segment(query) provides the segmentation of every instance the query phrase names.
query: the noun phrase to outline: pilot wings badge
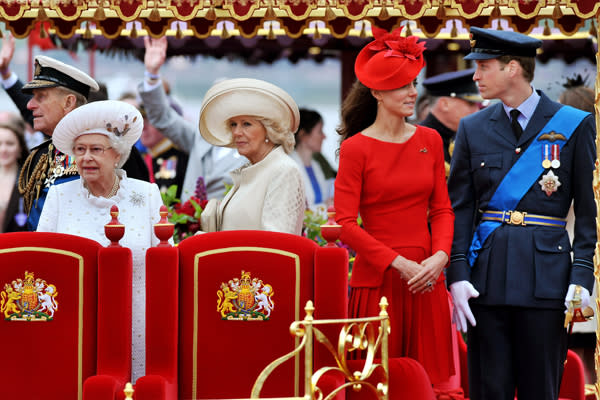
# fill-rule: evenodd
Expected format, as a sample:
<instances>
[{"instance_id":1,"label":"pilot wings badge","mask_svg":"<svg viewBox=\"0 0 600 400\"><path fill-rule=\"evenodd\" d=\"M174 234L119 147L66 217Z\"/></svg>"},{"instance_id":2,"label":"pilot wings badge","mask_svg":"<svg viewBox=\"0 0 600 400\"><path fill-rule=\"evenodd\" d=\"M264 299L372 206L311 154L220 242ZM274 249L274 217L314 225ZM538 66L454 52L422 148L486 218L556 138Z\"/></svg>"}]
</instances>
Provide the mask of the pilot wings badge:
<instances>
[{"instance_id":1,"label":"pilot wings badge","mask_svg":"<svg viewBox=\"0 0 600 400\"><path fill-rule=\"evenodd\" d=\"M268 320L274 307L274 303L272 297L274 292L272 286L255 277L251 279L251 273L242 270L241 277L230 280L227 283L223 282L217 292L217 313L219 311L223 320Z\"/></svg>"},{"instance_id":2,"label":"pilot wings badge","mask_svg":"<svg viewBox=\"0 0 600 400\"><path fill-rule=\"evenodd\" d=\"M24 280L20 278L14 280L9 284L4 284L4 289L0 294L0 313L3 313L6 320L15 321L49 321L53 320L55 311L58 309L58 303L56 299L58 293L56 287L52 284L48 284L45 280L38 278L36 279L33 272L25 271Z\"/></svg>"}]
</instances>

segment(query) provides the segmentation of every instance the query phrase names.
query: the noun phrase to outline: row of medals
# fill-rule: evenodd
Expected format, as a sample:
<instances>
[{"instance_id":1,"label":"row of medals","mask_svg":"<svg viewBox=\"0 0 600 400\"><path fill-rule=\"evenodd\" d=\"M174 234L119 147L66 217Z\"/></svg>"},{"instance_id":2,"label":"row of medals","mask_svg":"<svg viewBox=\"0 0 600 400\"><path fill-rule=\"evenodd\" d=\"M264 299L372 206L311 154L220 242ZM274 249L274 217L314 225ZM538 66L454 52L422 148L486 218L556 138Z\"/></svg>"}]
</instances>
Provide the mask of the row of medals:
<instances>
[{"instance_id":1,"label":"row of medals","mask_svg":"<svg viewBox=\"0 0 600 400\"><path fill-rule=\"evenodd\" d=\"M542 151L543 155L542 166L545 170L550 169L542 178L538 183L541 185L541 190L545 192L547 196L551 196L555 192L561 184L557 175L555 175L552 169L557 170L560 166L560 148L559 144L544 144Z\"/></svg>"}]
</instances>

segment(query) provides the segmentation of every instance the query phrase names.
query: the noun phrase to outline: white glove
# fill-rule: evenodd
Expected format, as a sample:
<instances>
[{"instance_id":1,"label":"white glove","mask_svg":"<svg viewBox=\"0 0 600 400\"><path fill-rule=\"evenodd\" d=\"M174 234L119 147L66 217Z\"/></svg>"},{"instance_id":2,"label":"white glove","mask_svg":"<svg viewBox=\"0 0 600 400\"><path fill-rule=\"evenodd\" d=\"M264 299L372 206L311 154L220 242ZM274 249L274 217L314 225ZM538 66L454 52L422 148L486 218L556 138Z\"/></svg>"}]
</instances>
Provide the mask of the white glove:
<instances>
[{"instance_id":1,"label":"white glove","mask_svg":"<svg viewBox=\"0 0 600 400\"><path fill-rule=\"evenodd\" d=\"M479 293L469 281L464 280L462 281L458 281L453 283L449 286L453 301L454 306L452 320L456 324L458 331L467 332L468 325L467 324L467 319L471 326L476 326L476 322L471 310L468 302L470 298L475 298L479 296Z\"/></svg>"},{"instance_id":2,"label":"white glove","mask_svg":"<svg viewBox=\"0 0 600 400\"><path fill-rule=\"evenodd\" d=\"M581 299L581 310L583 310L590 305L590 294L588 290L581 285L581 293L580 291ZM573 300L574 295L577 284L570 284L565 298L565 306L568 310L569 302Z\"/></svg>"}]
</instances>

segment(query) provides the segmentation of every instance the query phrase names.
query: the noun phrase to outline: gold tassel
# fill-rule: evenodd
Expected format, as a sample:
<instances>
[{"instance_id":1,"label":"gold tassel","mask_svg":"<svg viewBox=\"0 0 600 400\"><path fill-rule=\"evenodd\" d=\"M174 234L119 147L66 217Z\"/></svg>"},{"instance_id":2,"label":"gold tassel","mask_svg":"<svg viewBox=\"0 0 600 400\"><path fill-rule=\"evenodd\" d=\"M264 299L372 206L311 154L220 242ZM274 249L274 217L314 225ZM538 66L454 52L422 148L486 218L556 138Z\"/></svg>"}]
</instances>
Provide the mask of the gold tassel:
<instances>
[{"instance_id":1,"label":"gold tassel","mask_svg":"<svg viewBox=\"0 0 600 400\"><path fill-rule=\"evenodd\" d=\"M562 12L559 4L557 3L554 8L552 16L554 20L557 20L563 17L563 13Z\"/></svg>"},{"instance_id":2,"label":"gold tassel","mask_svg":"<svg viewBox=\"0 0 600 400\"><path fill-rule=\"evenodd\" d=\"M205 20L206 19L210 21L215 21L216 19L216 13L214 7L211 6L209 10L207 12L205 16Z\"/></svg>"},{"instance_id":3,"label":"gold tassel","mask_svg":"<svg viewBox=\"0 0 600 400\"><path fill-rule=\"evenodd\" d=\"M133 23L132 21L133 27L130 33L130 38L134 39L138 37L138 33L136 27L135 20Z\"/></svg>"},{"instance_id":4,"label":"gold tassel","mask_svg":"<svg viewBox=\"0 0 600 400\"><path fill-rule=\"evenodd\" d=\"M545 25L543 31L543 35L546 36L550 36L551 34L551 30L548 23L548 22L547 18L545 21Z\"/></svg>"},{"instance_id":5,"label":"gold tassel","mask_svg":"<svg viewBox=\"0 0 600 400\"><path fill-rule=\"evenodd\" d=\"M591 20L591 25L589 30L589 34L593 37L595 38L597 35L597 31L594 19Z\"/></svg>"},{"instance_id":6,"label":"gold tassel","mask_svg":"<svg viewBox=\"0 0 600 400\"><path fill-rule=\"evenodd\" d=\"M452 20L452 26L450 34L451 39L452 38L456 38L458 35L456 23L456 20Z\"/></svg>"},{"instance_id":7,"label":"gold tassel","mask_svg":"<svg viewBox=\"0 0 600 400\"><path fill-rule=\"evenodd\" d=\"M40 6L40 8L38 10L37 20L40 21L45 21L49 19L47 15L43 6Z\"/></svg>"},{"instance_id":8,"label":"gold tassel","mask_svg":"<svg viewBox=\"0 0 600 400\"><path fill-rule=\"evenodd\" d=\"M44 22L40 23L40 30L39 37L42 39L44 39L48 37L48 35L45 29Z\"/></svg>"},{"instance_id":9,"label":"gold tassel","mask_svg":"<svg viewBox=\"0 0 600 400\"><path fill-rule=\"evenodd\" d=\"M266 37L269 40L275 40L276 38L276 36L273 29L273 23L269 24L269 28L268 33Z\"/></svg>"},{"instance_id":10,"label":"gold tassel","mask_svg":"<svg viewBox=\"0 0 600 400\"><path fill-rule=\"evenodd\" d=\"M231 37L231 35L228 31L226 27L226 21L223 21L222 25L221 38L222 39L227 39Z\"/></svg>"},{"instance_id":11,"label":"gold tassel","mask_svg":"<svg viewBox=\"0 0 600 400\"><path fill-rule=\"evenodd\" d=\"M490 15L491 18L497 18L501 17L501 13L500 6L496 4L492 10L492 11Z\"/></svg>"},{"instance_id":12,"label":"gold tassel","mask_svg":"<svg viewBox=\"0 0 600 400\"><path fill-rule=\"evenodd\" d=\"M406 25L406 37L411 36L413 35L412 31L410 27L410 23L411 22L407 21L405 27Z\"/></svg>"},{"instance_id":13,"label":"gold tassel","mask_svg":"<svg viewBox=\"0 0 600 400\"><path fill-rule=\"evenodd\" d=\"M322 36L319 30L318 25L315 24L315 32L313 36L313 39L321 39Z\"/></svg>"},{"instance_id":14,"label":"gold tassel","mask_svg":"<svg viewBox=\"0 0 600 400\"><path fill-rule=\"evenodd\" d=\"M177 29L175 35L176 39L182 39L183 37L183 33L181 29L179 24L177 24Z\"/></svg>"},{"instance_id":15,"label":"gold tassel","mask_svg":"<svg viewBox=\"0 0 600 400\"><path fill-rule=\"evenodd\" d=\"M379 14L379 19L382 20L386 20L390 18L390 16L387 10L387 8L384 3L381 9L380 13Z\"/></svg>"},{"instance_id":16,"label":"gold tassel","mask_svg":"<svg viewBox=\"0 0 600 400\"><path fill-rule=\"evenodd\" d=\"M325 12L325 21L330 21L336 18L338 18L337 17L334 11L330 8L329 4L327 4Z\"/></svg>"},{"instance_id":17,"label":"gold tassel","mask_svg":"<svg viewBox=\"0 0 600 400\"><path fill-rule=\"evenodd\" d=\"M158 9L156 1L155 0L155 4L153 8L148 17L148 19L152 22L158 22L161 20L160 13Z\"/></svg>"},{"instance_id":18,"label":"gold tassel","mask_svg":"<svg viewBox=\"0 0 600 400\"><path fill-rule=\"evenodd\" d=\"M366 30L366 24L363 20L361 30L359 36L361 38L365 38L367 37Z\"/></svg>"},{"instance_id":19,"label":"gold tassel","mask_svg":"<svg viewBox=\"0 0 600 400\"><path fill-rule=\"evenodd\" d=\"M445 19L446 13L443 4L440 2L439 6L438 4L438 9L436 13L436 18L441 19L441 20Z\"/></svg>"},{"instance_id":20,"label":"gold tassel","mask_svg":"<svg viewBox=\"0 0 600 400\"><path fill-rule=\"evenodd\" d=\"M87 22L86 23L86 28L84 32L83 37L85 39L92 39L93 37L92 30L91 32L90 25L89 21Z\"/></svg>"},{"instance_id":21,"label":"gold tassel","mask_svg":"<svg viewBox=\"0 0 600 400\"><path fill-rule=\"evenodd\" d=\"M265 13L264 19L271 20L276 19L277 16L271 5L269 5Z\"/></svg>"},{"instance_id":22,"label":"gold tassel","mask_svg":"<svg viewBox=\"0 0 600 400\"><path fill-rule=\"evenodd\" d=\"M93 18L96 21L102 21L106 20L106 17L104 9L100 2L99 6L98 7L94 13Z\"/></svg>"}]
</instances>

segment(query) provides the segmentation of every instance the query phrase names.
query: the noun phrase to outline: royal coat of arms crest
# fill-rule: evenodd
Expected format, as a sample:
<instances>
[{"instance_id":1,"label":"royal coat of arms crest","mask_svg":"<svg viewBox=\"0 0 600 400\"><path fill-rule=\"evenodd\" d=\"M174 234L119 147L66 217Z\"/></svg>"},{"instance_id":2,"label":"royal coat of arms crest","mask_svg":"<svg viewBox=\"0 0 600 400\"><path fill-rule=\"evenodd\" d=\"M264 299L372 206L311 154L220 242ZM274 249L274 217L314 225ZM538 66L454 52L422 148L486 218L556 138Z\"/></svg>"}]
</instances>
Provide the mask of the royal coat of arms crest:
<instances>
[{"instance_id":1,"label":"royal coat of arms crest","mask_svg":"<svg viewBox=\"0 0 600 400\"><path fill-rule=\"evenodd\" d=\"M264 284L262 280L257 278L251 278L251 273L242 270L241 277L230 280L227 283L223 282L217 292L217 312L220 312L222 319L227 320L268 320L274 307L272 286L268 284Z\"/></svg>"},{"instance_id":2,"label":"royal coat of arms crest","mask_svg":"<svg viewBox=\"0 0 600 400\"><path fill-rule=\"evenodd\" d=\"M56 287L52 284L48 284L45 280L35 277L33 272L25 271L24 279L19 278L4 286L4 290L0 294L0 313L3 313L6 320L15 321L49 321L53 320L55 312L58 308L58 303L56 299L58 293Z\"/></svg>"}]
</instances>

